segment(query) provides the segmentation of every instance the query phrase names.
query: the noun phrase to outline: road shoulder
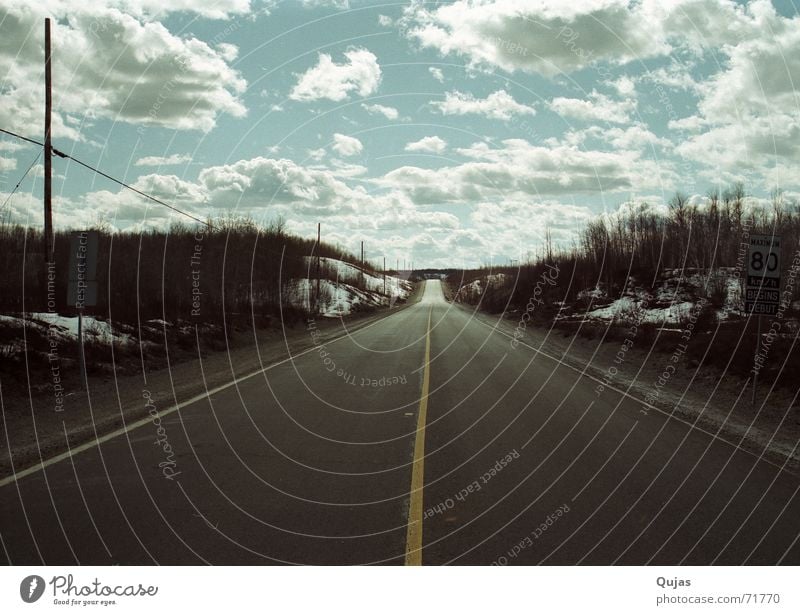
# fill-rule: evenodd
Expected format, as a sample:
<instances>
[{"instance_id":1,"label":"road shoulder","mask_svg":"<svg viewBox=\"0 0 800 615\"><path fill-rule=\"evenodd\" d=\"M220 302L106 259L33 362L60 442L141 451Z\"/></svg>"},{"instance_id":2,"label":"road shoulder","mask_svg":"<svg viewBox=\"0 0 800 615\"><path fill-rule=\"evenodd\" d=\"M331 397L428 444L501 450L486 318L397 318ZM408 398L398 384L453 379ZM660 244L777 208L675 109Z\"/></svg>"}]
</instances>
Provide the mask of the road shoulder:
<instances>
[{"instance_id":1,"label":"road shoulder","mask_svg":"<svg viewBox=\"0 0 800 615\"><path fill-rule=\"evenodd\" d=\"M744 389L744 380L720 373L716 368L693 367L679 361L676 369L671 371L667 385L658 389L659 395L655 400L651 394L671 361L671 355L660 352L649 352L632 346L623 353L624 359L619 361L620 341L590 340L555 329L526 326L520 341L553 357L567 365L598 380L597 384L606 383L642 401L646 400L662 411L698 427L796 474L800 473L800 415L794 398L782 391L772 391L763 386L761 399L754 409L750 404L750 389ZM464 310L487 326L495 327L509 338L510 344L520 324L511 314L505 318L484 313L469 306L455 303L454 308Z\"/></svg>"},{"instance_id":2,"label":"road shoulder","mask_svg":"<svg viewBox=\"0 0 800 615\"><path fill-rule=\"evenodd\" d=\"M131 375L120 376L115 372L111 378L90 378L88 392L74 391L64 396L63 411L55 412L51 396L43 395L12 399L0 396L3 424L3 446L0 450L0 477L5 477L126 426L154 412L159 412L252 373L257 372L318 345L363 328L419 302L425 284L417 284L409 299L402 305L341 319L314 319L315 336L310 335L310 323L302 323L291 328L252 331L250 340L241 340L224 351L206 353L192 360L169 364L167 368L149 371L145 362L144 368ZM196 345L202 347L202 340L198 337Z\"/></svg>"}]
</instances>

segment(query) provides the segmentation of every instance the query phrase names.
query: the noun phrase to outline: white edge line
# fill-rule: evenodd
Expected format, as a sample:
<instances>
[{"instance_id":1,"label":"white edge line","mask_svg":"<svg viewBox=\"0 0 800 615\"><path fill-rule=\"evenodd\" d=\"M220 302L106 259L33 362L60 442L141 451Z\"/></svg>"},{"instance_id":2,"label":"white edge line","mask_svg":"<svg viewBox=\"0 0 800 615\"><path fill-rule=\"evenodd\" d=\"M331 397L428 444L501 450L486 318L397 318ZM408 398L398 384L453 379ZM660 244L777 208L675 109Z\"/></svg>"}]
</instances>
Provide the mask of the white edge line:
<instances>
[{"instance_id":1,"label":"white edge line","mask_svg":"<svg viewBox=\"0 0 800 615\"><path fill-rule=\"evenodd\" d=\"M155 417L150 415L70 449L69 450L37 463L25 469L0 479L0 488L8 485L76 455L152 422ZM319 345L313 345L307 349L261 368L255 371L208 390L189 399L167 408L157 413L156 417L161 418L173 413L182 408L200 401L278 366L317 350ZM403 310L417 304L409 304L398 310L393 311L381 317L367 321L355 329L350 329L341 335L323 343L330 344L375 324Z\"/></svg>"},{"instance_id":2,"label":"white edge line","mask_svg":"<svg viewBox=\"0 0 800 615\"><path fill-rule=\"evenodd\" d=\"M595 382L602 384L608 389L612 390L664 416L668 419L677 421L718 441L726 444L758 460L774 467L783 472L794 475L792 471L771 461L763 456L759 456L747 449L684 419L638 398L629 392L620 389L613 385L606 384L603 380L591 374L586 370L582 370L554 356L519 339L519 344L524 346L545 357ZM508 338L513 340L513 336L501 330L499 326L494 326L476 317L476 321Z\"/></svg>"}]
</instances>

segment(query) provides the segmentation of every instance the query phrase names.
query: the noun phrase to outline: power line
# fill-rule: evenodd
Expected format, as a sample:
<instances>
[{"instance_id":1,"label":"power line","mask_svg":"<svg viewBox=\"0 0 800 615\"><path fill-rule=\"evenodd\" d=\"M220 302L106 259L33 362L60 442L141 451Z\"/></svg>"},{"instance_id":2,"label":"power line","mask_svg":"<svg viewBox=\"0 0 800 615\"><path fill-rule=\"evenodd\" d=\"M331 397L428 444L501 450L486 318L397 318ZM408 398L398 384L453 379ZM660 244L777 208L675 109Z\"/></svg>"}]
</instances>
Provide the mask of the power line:
<instances>
[{"instance_id":1,"label":"power line","mask_svg":"<svg viewBox=\"0 0 800 615\"><path fill-rule=\"evenodd\" d=\"M26 177L38 160L43 152L42 148L30 164L20 179L16 184L5 200L0 208L0 212L3 210L20 186Z\"/></svg>"},{"instance_id":2,"label":"power line","mask_svg":"<svg viewBox=\"0 0 800 615\"><path fill-rule=\"evenodd\" d=\"M62 158L69 159L101 176L122 186L136 193L145 198L168 208L197 222L206 226L211 226L208 222L201 219L144 192L80 160L55 148L51 148L53 153ZM43 143L23 136L2 128L0 128L0 132L4 133L22 140L44 147Z\"/></svg>"},{"instance_id":3,"label":"power line","mask_svg":"<svg viewBox=\"0 0 800 615\"><path fill-rule=\"evenodd\" d=\"M73 157L59 152L53 147L55 153L63 157L68 158L80 165L140 195L156 203L166 207L174 211L198 222L206 226L211 226L208 222L200 219L178 208L168 204L148 194L133 187L128 184L109 175Z\"/></svg>"},{"instance_id":4,"label":"power line","mask_svg":"<svg viewBox=\"0 0 800 615\"><path fill-rule=\"evenodd\" d=\"M43 146L44 144L35 140L25 137L4 129L0 127L0 132L2 132L9 135L36 145Z\"/></svg>"}]
</instances>

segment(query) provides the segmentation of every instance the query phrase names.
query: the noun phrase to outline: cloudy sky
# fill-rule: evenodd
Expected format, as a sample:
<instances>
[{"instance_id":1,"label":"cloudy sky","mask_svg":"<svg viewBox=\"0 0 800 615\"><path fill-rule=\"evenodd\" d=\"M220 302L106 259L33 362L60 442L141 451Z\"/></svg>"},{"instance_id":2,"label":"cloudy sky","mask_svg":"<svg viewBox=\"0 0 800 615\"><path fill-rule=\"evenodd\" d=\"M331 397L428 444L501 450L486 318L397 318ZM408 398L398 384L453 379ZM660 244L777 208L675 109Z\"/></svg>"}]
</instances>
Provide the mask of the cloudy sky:
<instances>
[{"instance_id":1,"label":"cloudy sky","mask_svg":"<svg viewBox=\"0 0 800 615\"><path fill-rule=\"evenodd\" d=\"M265 223L282 215L291 231L310 236L321 221L325 238L354 250L363 239L369 256L415 260L415 265L463 265L503 262L538 250L547 227L558 242L569 243L586 219L634 199L661 205L678 189L698 199L712 188L742 179L751 195L763 196L776 186L793 195L800 191L800 23L793 1L663 0L563 0L423 2L212 0L0 0L0 126L38 139L43 133L43 20L54 18L54 145L198 216L247 215ZM117 228L167 227L174 214L58 158L54 161L55 224L75 228L102 222ZM0 142L0 203L40 152L5 136ZM17 222L41 224L41 167L37 165L5 208Z\"/></svg>"}]
</instances>

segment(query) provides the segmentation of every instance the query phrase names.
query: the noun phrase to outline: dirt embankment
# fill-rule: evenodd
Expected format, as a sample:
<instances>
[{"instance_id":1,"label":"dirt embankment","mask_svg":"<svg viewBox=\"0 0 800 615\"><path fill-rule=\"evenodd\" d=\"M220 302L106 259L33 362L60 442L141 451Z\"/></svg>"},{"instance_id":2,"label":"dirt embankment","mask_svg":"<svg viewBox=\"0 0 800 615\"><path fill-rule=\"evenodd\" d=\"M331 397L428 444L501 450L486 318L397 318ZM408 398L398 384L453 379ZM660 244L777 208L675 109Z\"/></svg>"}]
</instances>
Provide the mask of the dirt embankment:
<instances>
[{"instance_id":1,"label":"dirt embankment","mask_svg":"<svg viewBox=\"0 0 800 615\"><path fill-rule=\"evenodd\" d=\"M445 279L441 279L441 287L446 301L451 302L454 300L455 293L450 284Z\"/></svg>"}]
</instances>

